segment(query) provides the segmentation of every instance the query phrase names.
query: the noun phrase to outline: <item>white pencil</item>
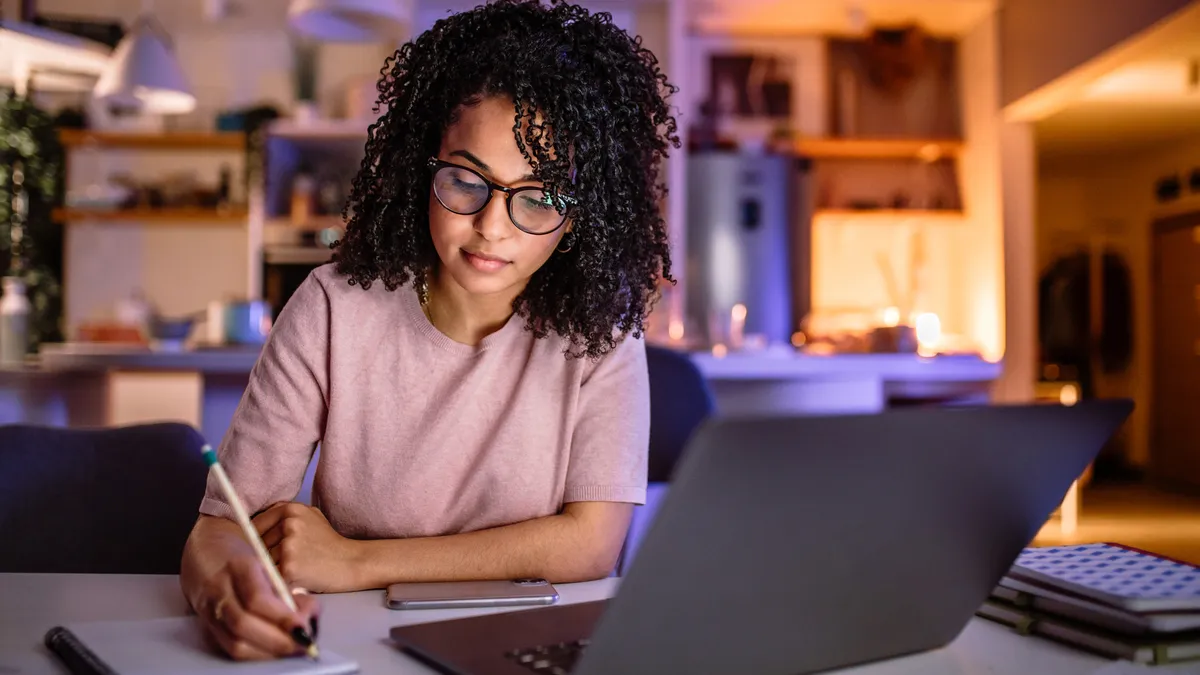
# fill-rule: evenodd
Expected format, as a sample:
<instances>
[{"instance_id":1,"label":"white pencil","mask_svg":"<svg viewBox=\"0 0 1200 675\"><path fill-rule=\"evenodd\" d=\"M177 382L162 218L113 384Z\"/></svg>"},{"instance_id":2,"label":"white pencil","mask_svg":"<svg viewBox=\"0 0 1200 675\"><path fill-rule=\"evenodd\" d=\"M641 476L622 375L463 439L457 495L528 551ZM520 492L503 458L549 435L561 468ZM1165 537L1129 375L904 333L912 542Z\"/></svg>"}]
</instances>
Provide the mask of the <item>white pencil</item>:
<instances>
[{"instance_id":1,"label":"white pencil","mask_svg":"<svg viewBox=\"0 0 1200 675\"><path fill-rule=\"evenodd\" d=\"M242 529L245 537L252 545L278 594L292 612L296 612L298 608L289 588L276 567L235 490L211 446L206 444L201 449L211 472L215 475L228 502L235 514L235 518ZM316 659L320 653L314 640L307 649L309 657Z\"/></svg>"}]
</instances>

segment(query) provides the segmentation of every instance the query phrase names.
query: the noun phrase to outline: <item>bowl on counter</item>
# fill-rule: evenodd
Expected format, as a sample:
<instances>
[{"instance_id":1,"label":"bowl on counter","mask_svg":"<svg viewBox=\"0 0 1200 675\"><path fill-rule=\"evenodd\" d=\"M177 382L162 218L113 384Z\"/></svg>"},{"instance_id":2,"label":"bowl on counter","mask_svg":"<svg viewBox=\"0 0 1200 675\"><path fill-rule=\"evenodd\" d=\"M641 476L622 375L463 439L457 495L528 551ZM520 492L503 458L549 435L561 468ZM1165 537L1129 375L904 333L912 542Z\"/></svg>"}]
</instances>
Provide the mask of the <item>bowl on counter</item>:
<instances>
[{"instance_id":1,"label":"bowl on counter","mask_svg":"<svg viewBox=\"0 0 1200 675\"><path fill-rule=\"evenodd\" d=\"M917 352L919 346L915 327L904 325L895 326L880 326L872 329L868 335L869 349L870 353L901 353L908 354Z\"/></svg>"},{"instance_id":2,"label":"bowl on counter","mask_svg":"<svg viewBox=\"0 0 1200 675\"><path fill-rule=\"evenodd\" d=\"M164 350L180 350L190 335L196 320L196 316L174 317L153 316L148 323L148 327L152 343L156 348Z\"/></svg>"}]
</instances>

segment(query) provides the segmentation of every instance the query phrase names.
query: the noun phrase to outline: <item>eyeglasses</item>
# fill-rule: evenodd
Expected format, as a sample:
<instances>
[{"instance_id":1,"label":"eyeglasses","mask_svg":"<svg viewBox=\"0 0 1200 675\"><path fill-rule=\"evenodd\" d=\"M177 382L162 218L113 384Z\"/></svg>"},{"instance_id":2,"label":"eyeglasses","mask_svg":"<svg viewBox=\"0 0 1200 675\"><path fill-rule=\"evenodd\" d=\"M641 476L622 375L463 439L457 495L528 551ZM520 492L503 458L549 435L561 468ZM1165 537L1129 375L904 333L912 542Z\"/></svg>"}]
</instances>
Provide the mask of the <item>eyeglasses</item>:
<instances>
[{"instance_id":1,"label":"eyeglasses","mask_svg":"<svg viewBox=\"0 0 1200 675\"><path fill-rule=\"evenodd\" d=\"M497 190L505 195L508 214L515 227L527 233L537 235L550 234L562 226L575 202L571 197L556 195L540 187L533 186L510 188L495 183L474 170L431 157L427 165L433 173L433 191L440 204L449 211L461 215L473 215L485 208Z\"/></svg>"}]
</instances>

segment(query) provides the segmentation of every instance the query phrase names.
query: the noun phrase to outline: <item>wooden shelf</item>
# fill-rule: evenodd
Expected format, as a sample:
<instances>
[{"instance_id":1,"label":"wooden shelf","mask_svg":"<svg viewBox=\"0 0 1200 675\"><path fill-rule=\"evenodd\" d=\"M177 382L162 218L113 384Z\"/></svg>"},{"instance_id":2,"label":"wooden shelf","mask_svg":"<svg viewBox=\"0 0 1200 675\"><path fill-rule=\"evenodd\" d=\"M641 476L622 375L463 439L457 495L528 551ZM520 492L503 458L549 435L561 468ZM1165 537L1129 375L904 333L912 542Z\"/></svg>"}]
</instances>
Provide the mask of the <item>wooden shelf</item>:
<instances>
[{"instance_id":1,"label":"wooden shelf","mask_svg":"<svg viewBox=\"0 0 1200 675\"><path fill-rule=\"evenodd\" d=\"M274 245L268 245L263 247L262 253L264 262L271 264L319 265L329 262L333 256L333 250L322 246Z\"/></svg>"},{"instance_id":2,"label":"wooden shelf","mask_svg":"<svg viewBox=\"0 0 1200 675\"><path fill-rule=\"evenodd\" d=\"M245 148L246 134L239 132L169 132L161 133L98 131L71 129L60 129L59 134L60 142L67 148L100 147L128 149L163 150L199 150L240 151Z\"/></svg>"},{"instance_id":3,"label":"wooden shelf","mask_svg":"<svg viewBox=\"0 0 1200 675\"><path fill-rule=\"evenodd\" d=\"M781 149L789 151L797 155L814 158L871 159L919 159L929 161L945 158L953 158L960 154L962 149L962 141L947 139L851 139L829 138L798 138L789 144L785 143Z\"/></svg>"},{"instance_id":4,"label":"wooden shelf","mask_svg":"<svg viewBox=\"0 0 1200 675\"><path fill-rule=\"evenodd\" d=\"M55 209L53 216L55 220L62 222L95 221L112 222L116 221L187 224L198 223L227 224L242 224L247 220L248 212L245 208L218 209L192 208L154 208L111 210L97 209L68 209Z\"/></svg>"},{"instance_id":5,"label":"wooden shelf","mask_svg":"<svg viewBox=\"0 0 1200 675\"><path fill-rule=\"evenodd\" d=\"M830 218L852 220L884 220L893 222L913 219L925 221L952 222L961 221L965 215L962 210L890 209L819 209L814 210L814 218Z\"/></svg>"},{"instance_id":6,"label":"wooden shelf","mask_svg":"<svg viewBox=\"0 0 1200 675\"><path fill-rule=\"evenodd\" d=\"M313 121L308 123L299 123L285 119L272 122L269 127L269 134L273 137L297 140L332 141L349 141L361 143L365 143L368 136L368 128L376 120L352 120L342 119Z\"/></svg>"},{"instance_id":7,"label":"wooden shelf","mask_svg":"<svg viewBox=\"0 0 1200 675\"><path fill-rule=\"evenodd\" d=\"M295 224L288 217L271 218L266 221L266 225L273 228L290 229L305 231L318 231L329 228L341 227L344 228L346 224L340 215L327 215L325 216L316 216L301 224Z\"/></svg>"}]
</instances>

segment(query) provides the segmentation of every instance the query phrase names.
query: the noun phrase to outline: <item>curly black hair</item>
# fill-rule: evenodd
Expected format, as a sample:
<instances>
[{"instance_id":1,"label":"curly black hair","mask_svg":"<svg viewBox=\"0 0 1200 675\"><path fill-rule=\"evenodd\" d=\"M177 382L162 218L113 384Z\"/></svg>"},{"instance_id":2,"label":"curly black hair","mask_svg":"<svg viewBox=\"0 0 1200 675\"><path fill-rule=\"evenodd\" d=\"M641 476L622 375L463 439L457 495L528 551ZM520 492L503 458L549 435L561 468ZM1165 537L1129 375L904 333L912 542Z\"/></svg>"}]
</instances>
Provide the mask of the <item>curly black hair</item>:
<instances>
[{"instance_id":1,"label":"curly black hair","mask_svg":"<svg viewBox=\"0 0 1200 675\"><path fill-rule=\"evenodd\" d=\"M613 24L609 13L596 13L556 0L547 6L533 0L500 0L443 19L388 58L381 71L377 109L385 112L370 128L365 155L346 206L347 230L334 252L337 271L365 289L378 279L391 291L411 281L419 289L438 262L428 225L430 175L426 160L438 153L442 135L461 109L487 96L502 95L513 99L515 141L536 175L551 192L574 197L570 251L555 254L535 273L512 307L537 338L554 332L568 340L567 354L598 358L626 335L642 336L645 319L657 300L660 279L672 283L670 252L659 204L665 192L659 173L669 146L679 147L676 123L665 99L677 90L660 70L656 57L635 38Z\"/></svg>"}]
</instances>

